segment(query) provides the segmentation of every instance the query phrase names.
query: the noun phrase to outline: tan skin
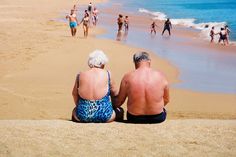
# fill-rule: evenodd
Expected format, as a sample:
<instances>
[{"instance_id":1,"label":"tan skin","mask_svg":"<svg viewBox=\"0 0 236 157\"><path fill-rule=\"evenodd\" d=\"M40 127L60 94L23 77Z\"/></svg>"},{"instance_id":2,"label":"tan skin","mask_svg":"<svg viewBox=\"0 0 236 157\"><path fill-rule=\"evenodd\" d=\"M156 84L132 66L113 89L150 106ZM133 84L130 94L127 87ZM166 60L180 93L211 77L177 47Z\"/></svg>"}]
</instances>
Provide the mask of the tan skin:
<instances>
[{"instance_id":1,"label":"tan skin","mask_svg":"<svg viewBox=\"0 0 236 157\"><path fill-rule=\"evenodd\" d=\"M75 14L75 10L71 10L71 11L70 15L67 15L66 18L67 20L68 18L69 22L74 22L78 23L78 21L76 17L75 17L71 15ZM76 35L76 28L71 28L71 35L74 36Z\"/></svg>"},{"instance_id":2,"label":"tan skin","mask_svg":"<svg viewBox=\"0 0 236 157\"><path fill-rule=\"evenodd\" d=\"M121 82L119 94L117 100L116 98L115 106L118 107L122 105L125 101L128 96L127 108L128 112L133 115L153 115L158 114L162 112L164 107L169 101L169 91L168 82L165 77L161 72L154 70L150 68L150 61L142 61L134 65L136 69L136 70L133 71L126 74L123 78Z\"/></svg>"},{"instance_id":3,"label":"tan skin","mask_svg":"<svg viewBox=\"0 0 236 157\"><path fill-rule=\"evenodd\" d=\"M102 98L107 94L108 90L108 77L107 70L104 70L104 66L100 67L102 68L95 68L97 67L91 68L87 71L83 72L80 73L79 78L79 85L77 80L78 79L76 79L72 92L73 97L75 105L77 105L79 100L79 96L85 99L90 100L97 100ZM111 98L113 99L118 93L118 92L115 87L115 83L112 78L110 73L111 85ZM107 122L111 122L114 121L116 116L114 110L113 113L111 117ZM80 120L77 117L74 109L72 114L74 118L78 121Z\"/></svg>"},{"instance_id":4,"label":"tan skin","mask_svg":"<svg viewBox=\"0 0 236 157\"><path fill-rule=\"evenodd\" d=\"M89 18L88 14L85 14L85 15L81 22L80 21L80 25L83 21L83 24L84 36L86 39L88 35L89 23Z\"/></svg>"}]
</instances>

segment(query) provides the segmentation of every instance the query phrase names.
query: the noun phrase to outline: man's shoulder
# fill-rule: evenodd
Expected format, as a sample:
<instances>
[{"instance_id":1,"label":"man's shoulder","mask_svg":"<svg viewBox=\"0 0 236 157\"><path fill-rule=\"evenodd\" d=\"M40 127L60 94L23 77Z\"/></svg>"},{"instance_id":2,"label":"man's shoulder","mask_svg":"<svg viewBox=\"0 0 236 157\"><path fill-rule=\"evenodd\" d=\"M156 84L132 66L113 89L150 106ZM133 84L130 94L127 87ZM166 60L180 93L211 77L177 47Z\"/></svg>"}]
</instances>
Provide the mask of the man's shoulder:
<instances>
[{"instance_id":1,"label":"man's shoulder","mask_svg":"<svg viewBox=\"0 0 236 157\"><path fill-rule=\"evenodd\" d=\"M127 80L131 77L132 77L133 74L134 76L135 71L130 71L126 73L125 73L123 77L123 81L124 79Z\"/></svg>"},{"instance_id":2,"label":"man's shoulder","mask_svg":"<svg viewBox=\"0 0 236 157\"><path fill-rule=\"evenodd\" d=\"M152 69L153 74L160 77L166 78L166 76L162 71L158 70Z\"/></svg>"}]
</instances>

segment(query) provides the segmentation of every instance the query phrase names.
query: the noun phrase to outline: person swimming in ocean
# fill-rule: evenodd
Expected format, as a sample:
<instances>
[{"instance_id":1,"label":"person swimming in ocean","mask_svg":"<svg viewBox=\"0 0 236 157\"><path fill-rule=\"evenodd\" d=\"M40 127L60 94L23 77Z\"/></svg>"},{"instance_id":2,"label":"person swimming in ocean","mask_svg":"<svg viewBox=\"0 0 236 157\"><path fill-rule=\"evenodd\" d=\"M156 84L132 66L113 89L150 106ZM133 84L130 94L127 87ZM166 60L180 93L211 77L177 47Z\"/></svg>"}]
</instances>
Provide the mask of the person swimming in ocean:
<instances>
[{"instance_id":1,"label":"person swimming in ocean","mask_svg":"<svg viewBox=\"0 0 236 157\"><path fill-rule=\"evenodd\" d=\"M152 36L153 31L154 32L156 36L156 29L157 25L154 20L153 23L151 25L151 32L150 32Z\"/></svg>"},{"instance_id":2,"label":"person swimming in ocean","mask_svg":"<svg viewBox=\"0 0 236 157\"><path fill-rule=\"evenodd\" d=\"M74 37L76 34L77 29L76 29L78 22L76 15L74 10L72 8L70 15L67 15L66 18L67 19L69 20L69 24L71 31L71 35Z\"/></svg>"},{"instance_id":3,"label":"person swimming in ocean","mask_svg":"<svg viewBox=\"0 0 236 157\"><path fill-rule=\"evenodd\" d=\"M168 17L164 24L164 28L162 32L162 36L166 30L169 32L169 37L171 35L171 31L170 30L172 29L172 25L169 18Z\"/></svg>"},{"instance_id":4,"label":"person swimming in ocean","mask_svg":"<svg viewBox=\"0 0 236 157\"><path fill-rule=\"evenodd\" d=\"M214 40L215 33L214 30L214 26L213 26L210 32L211 42L210 40L211 44Z\"/></svg>"}]
</instances>

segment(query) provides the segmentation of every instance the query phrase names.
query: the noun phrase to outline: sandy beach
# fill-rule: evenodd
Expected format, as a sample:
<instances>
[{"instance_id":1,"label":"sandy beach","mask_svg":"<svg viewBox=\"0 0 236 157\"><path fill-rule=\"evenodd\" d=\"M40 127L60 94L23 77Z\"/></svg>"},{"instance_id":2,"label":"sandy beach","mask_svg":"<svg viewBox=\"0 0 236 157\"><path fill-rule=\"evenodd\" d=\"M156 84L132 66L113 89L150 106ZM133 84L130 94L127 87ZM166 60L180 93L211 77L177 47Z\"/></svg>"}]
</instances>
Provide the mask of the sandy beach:
<instances>
[{"instance_id":1,"label":"sandy beach","mask_svg":"<svg viewBox=\"0 0 236 157\"><path fill-rule=\"evenodd\" d=\"M74 106L71 93L76 74L80 71L88 69L87 62L88 54L97 48L103 50L109 58L108 68L111 72L118 88L124 74L133 69L132 56L137 51L144 50L151 53L153 68L163 71L168 78L171 84L178 82L179 70L173 64L142 48L128 46L114 40L102 39L97 39L96 35L107 32L101 27L91 28L87 39L83 38L82 26L78 27L77 37L71 38L68 23L60 22L54 19L64 18L63 12L69 12L71 8L77 1L68 2L67 0L53 0L49 3L45 0L39 2L28 0L15 1L5 0L0 2L1 27L0 32L0 130L0 156L101 156L180 156L184 155L191 156L235 156L236 132L235 120L236 116L236 94L218 94L203 92L197 92L171 87L171 102L167 105L168 115L167 121L159 125L138 125L118 123L104 124L79 124L70 122L71 112ZM87 5L89 0L81 0L78 5ZM104 0L97 0L92 3L107 2ZM213 46L215 50L220 46Z\"/></svg>"},{"instance_id":2,"label":"sandy beach","mask_svg":"<svg viewBox=\"0 0 236 157\"><path fill-rule=\"evenodd\" d=\"M149 157L163 156L170 157L187 156L191 157L200 156L206 157L211 156L223 157L228 156L235 156L236 151L235 148L236 122L231 120L168 120L164 123L155 125L142 125L115 123L105 124L77 124L72 122L56 120L43 120L39 121L25 120L19 120L9 121L2 120L0 123L0 133L1 142L0 150L1 156L53 156L62 157L69 156L73 157L82 156L95 156L108 157L113 156L117 157L121 156L128 157L132 156Z\"/></svg>"}]
</instances>

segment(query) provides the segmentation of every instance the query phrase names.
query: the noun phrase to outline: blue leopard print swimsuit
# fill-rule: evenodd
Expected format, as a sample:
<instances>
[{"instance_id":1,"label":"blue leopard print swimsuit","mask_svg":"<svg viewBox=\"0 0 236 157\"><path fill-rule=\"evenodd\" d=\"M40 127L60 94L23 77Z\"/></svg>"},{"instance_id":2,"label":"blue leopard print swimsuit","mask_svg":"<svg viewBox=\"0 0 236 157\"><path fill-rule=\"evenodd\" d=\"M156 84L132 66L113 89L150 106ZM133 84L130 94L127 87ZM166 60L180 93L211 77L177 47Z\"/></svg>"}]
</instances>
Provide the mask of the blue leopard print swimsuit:
<instances>
[{"instance_id":1,"label":"blue leopard print swimsuit","mask_svg":"<svg viewBox=\"0 0 236 157\"><path fill-rule=\"evenodd\" d=\"M108 71L108 91L106 95L102 98L98 100L90 100L84 99L80 97L76 109L76 114L80 121L83 122L98 122L96 123L102 122L106 122L111 118L113 111L112 102L111 104L110 95L110 75Z\"/></svg>"}]
</instances>

